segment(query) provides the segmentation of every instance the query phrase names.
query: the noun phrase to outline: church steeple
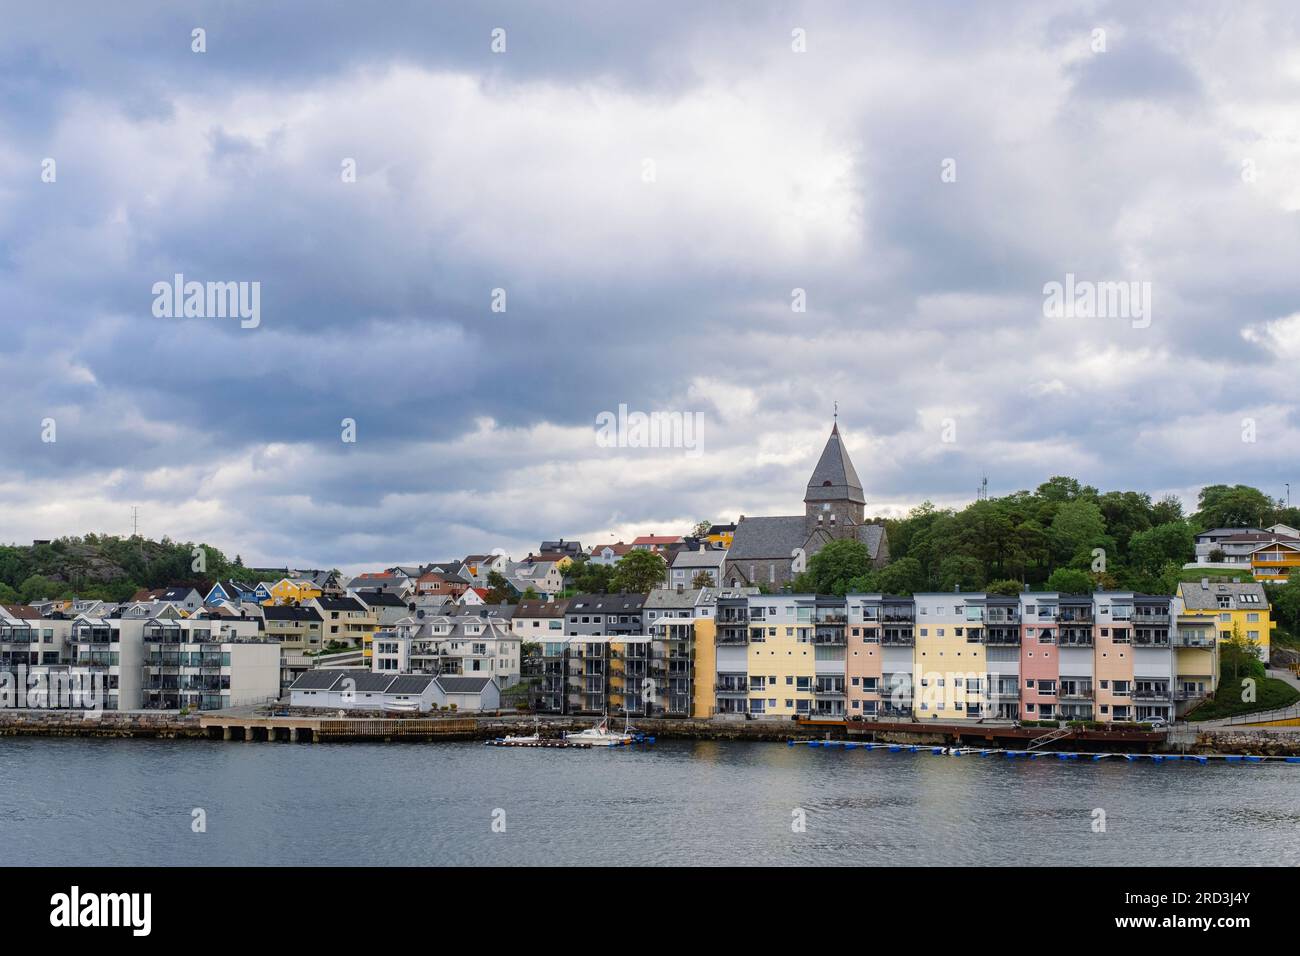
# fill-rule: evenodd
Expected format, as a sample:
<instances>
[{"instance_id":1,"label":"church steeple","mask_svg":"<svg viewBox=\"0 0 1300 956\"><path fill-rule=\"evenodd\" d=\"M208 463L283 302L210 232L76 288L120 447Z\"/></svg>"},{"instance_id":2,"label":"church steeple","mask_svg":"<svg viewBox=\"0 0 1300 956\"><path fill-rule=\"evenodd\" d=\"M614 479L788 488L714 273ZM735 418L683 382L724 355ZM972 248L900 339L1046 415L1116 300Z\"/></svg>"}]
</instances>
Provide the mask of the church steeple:
<instances>
[{"instance_id":1,"label":"church steeple","mask_svg":"<svg viewBox=\"0 0 1300 956\"><path fill-rule=\"evenodd\" d=\"M865 496L860 482L840 435L836 421L808 484L805 498L806 502L824 502L843 501L865 505Z\"/></svg>"},{"instance_id":2,"label":"church steeple","mask_svg":"<svg viewBox=\"0 0 1300 956\"><path fill-rule=\"evenodd\" d=\"M865 497L861 484L842 440L836 421L807 486L805 497L805 534L810 537L820 534L823 539L840 538L856 538L859 528L864 522Z\"/></svg>"}]
</instances>

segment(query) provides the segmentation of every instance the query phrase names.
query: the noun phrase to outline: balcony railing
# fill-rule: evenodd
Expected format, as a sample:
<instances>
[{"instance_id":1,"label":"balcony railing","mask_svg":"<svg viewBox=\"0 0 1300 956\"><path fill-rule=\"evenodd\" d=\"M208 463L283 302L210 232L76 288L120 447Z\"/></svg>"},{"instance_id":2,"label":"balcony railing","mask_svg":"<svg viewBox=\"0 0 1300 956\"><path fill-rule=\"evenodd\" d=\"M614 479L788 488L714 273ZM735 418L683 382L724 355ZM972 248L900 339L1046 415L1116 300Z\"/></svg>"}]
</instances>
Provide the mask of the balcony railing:
<instances>
[{"instance_id":1,"label":"balcony railing","mask_svg":"<svg viewBox=\"0 0 1300 956\"><path fill-rule=\"evenodd\" d=\"M1062 627L1058 634L1058 644L1062 647L1092 647L1094 643L1094 637L1092 629L1087 627Z\"/></svg>"},{"instance_id":2,"label":"balcony railing","mask_svg":"<svg viewBox=\"0 0 1300 956\"><path fill-rule=\"evenodd\" d=\"M841 679L840 681L818 681L815 686L815 694L822 696L845 696L845 687L844 683Z\"/></svg>"},{"instance_id":3,"label":"balcony railing","mask_svg":"<svg viewBox=\"0 0 1300 956\"><path fill-rule=\"evenodd\" d=\"M985 644L996 646L1018 646L1021 642L1021 636L1019 627L993 625L986 628Z\"/></svg>"},{"instance_id":4,"label":"balcony railing","mask_svg":"<svg viewBox=\"0 0 1300 956\"><path fill-rule=\"evenodd\" d=\"M719 645L739 645L749 643L749 637L747 629L743 627L724 627L719 628L716 640Z\"/></svg>"},{"instance_id":5,"label":"balcony railing","mask_svg":"<svg viewBox=\"0 0 1300 956\"><path fill-rule=\"evenodd\" d=\"M1166 685L1155 685L1144 687L1134 687L1131 693L1132 700L1170 700L1170 688Z\"/></svg>"},{"instance_id":6,"label":"balcony railing","mask_svg":"<svg viewBox=\"0 0 1300 956\"><path fill-rule=\"evenodd\" d=\"M1216 636L1211 632L1193 631L1191 632L1176 632L1172 639L1174 646L1196 648L1213 648L1216 643Z\"/></svg>"},{"instance_id":7,"label":"balcony railing","mask_svg":"<svg viewBox=\"0 0 1300 956\"><path fill-rule=\"evenodd\" d=\"M885 628L882 634L880 643L884 646L915 646L915 637L912 628Z\"/></svg>"},{"instance_id":8,"label":"balcony railing","mask_svg":"<svg viewBox=\"0 0 1300 956\"><path fill-rule=\"evenodd\" d=\"M814 630L812 638L812 644L819 645L844 646L848 643L844 628L827 628L819 627Z\"/></svg>"},{"instance_id":9,"label":"balcony railing","mask_svg":"<svg viewBox=\"0 0 1300 956\"><path fill-rule=\"evenodd\" d=\"M1131 619L1132 623L1136 626L1142 626L1147 625L1151 626L1166 625L1170 624L1170 616L1168 612L1158 613L1149 613L1135 612Z\"/></svg>"},{"instance_id":10,"label":"balcony railing","mask_svg":"<svg viewBox=\"0 0 1300 956\"><path fill-rule=\"evenodd\" d=\"M1134 646L1144 647L1171 647L1171 638L1168 630L1144 630L1139 628L1134 630L1132 642Z\"/></svg>"}]
</instances>

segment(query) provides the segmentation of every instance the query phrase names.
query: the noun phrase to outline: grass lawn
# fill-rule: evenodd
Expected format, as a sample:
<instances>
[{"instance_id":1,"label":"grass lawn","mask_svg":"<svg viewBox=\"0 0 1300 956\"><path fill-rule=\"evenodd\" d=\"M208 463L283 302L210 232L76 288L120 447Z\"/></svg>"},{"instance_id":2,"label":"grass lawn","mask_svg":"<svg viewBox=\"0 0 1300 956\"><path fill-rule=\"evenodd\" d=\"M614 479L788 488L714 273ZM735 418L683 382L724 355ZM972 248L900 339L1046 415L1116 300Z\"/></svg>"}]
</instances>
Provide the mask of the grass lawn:
<instances>
[{"instance_id":1,"label":"grass lawn","mask_svg":"<svg viewBox=\"0 0 1300 956\"><path fill-rule=\"evenodd\" d=\"M1197 721L1219 719L1237 715L1271 710L1289 706L1300 699L1300 692L1287 682L1274 678L1262 678L1256 686L1257 701L1247 703L1240 701L1239 681L1226 680L1217 693L1216 699L1205 701L1187 716L1188 721Z\"/></svg>"},{"instance_id":2,"label":"grass lawn","mask_svg":"<svg viewBox=\"0 0 1300 956\"><path fill-rule=\"evenodd\" d=\"M1194 583L1198 582L1203 578L1208 578L1212 581L1222 580L1230 582L1237 579L1243 582L1251 582L1255 580L1249 566L1242 570L1237 570L1184 568L1180 570L1180 582Z\"/></svg>"}]
</instances>

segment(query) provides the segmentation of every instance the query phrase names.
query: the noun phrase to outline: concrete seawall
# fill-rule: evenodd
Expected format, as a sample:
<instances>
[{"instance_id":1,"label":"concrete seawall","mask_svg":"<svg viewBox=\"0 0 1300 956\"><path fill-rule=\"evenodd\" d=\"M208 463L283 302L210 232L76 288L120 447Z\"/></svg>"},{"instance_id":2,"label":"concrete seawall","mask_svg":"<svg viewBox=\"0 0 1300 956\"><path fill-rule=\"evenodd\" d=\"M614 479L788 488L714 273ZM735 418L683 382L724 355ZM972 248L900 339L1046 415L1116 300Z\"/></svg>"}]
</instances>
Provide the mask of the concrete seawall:
<instances>
[{"instance_id":1,"label":"concrete seawall","mask_svg":"<svg viewBox=\"0 0 1300 956\"><path fill-rule=\"evenodd\" d=\"M90 717L70 711L0 710L0 737L17 736L182 739L217 741L316 742L422 742L484 740L532 731L535 722L532 716L339 717L336 712L305 713L282 717L216 712L180 716L174 713L105 713ZM648 719L633 719L636 732L664 739L781 741L831 739L871 739L881 742L924 745L971 744L972 728L914 726L878 728L867 734L838 725L801 724L785 720ZM1063 741L1046 749L1172 751L1206 754L1300 756L1300 729L1263 727L1201 730L1181 725L1168 740L1105 744L1096 740ZM535 721L543 736L558 737L561 733L593 726L594 718L545 716ZM999 743L1022 748L1026 743L1007 740ZM612 719L612 728L621 730L622 720Z\"/></svg>"}]
</instances>

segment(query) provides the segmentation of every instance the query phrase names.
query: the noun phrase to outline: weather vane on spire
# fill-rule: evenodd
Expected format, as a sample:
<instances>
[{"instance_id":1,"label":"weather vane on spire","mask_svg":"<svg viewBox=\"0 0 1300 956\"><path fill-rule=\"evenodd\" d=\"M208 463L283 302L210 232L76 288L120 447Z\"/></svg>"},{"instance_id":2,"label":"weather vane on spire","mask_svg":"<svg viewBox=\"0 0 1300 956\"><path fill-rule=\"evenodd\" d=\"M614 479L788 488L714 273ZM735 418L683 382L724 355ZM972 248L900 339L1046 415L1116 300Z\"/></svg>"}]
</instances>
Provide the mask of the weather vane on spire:
<instances>
[{"instance_id":1,"label":"weather vane on spire","mask_svg":"<svg viewBox=\"0 0 1300 956\"><path fill-rule=\"evenodd\" d=\"M838 416L838 402L834 400L833 404L834 410L833 417L837 422Z\"/></svg>"}]
</instances>

